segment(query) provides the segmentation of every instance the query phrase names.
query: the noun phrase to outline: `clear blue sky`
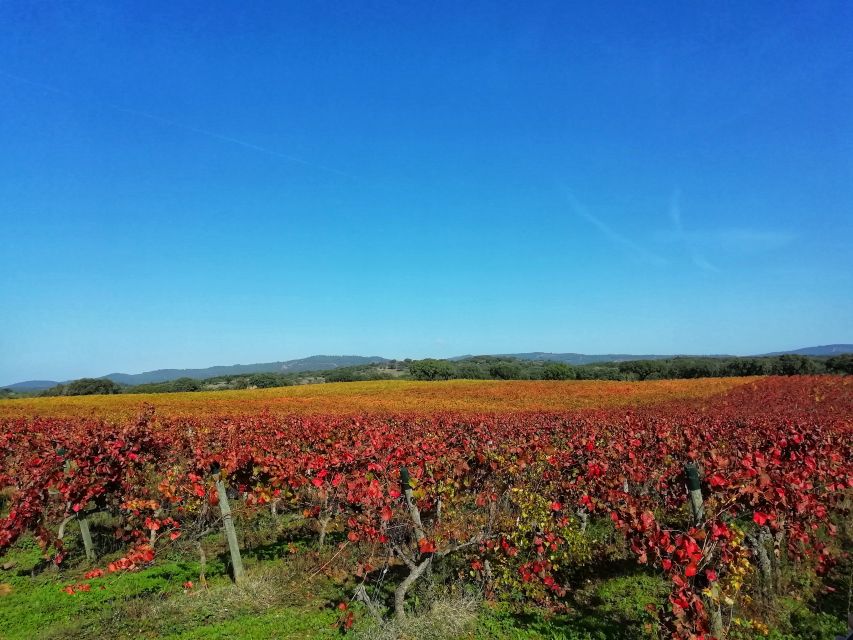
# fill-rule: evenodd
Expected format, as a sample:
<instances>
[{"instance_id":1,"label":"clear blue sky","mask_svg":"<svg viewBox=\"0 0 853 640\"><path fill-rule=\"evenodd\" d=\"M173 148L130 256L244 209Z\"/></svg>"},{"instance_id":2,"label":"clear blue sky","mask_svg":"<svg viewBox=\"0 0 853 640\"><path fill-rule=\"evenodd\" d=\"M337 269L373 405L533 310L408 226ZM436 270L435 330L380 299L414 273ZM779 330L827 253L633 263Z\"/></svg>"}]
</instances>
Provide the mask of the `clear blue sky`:
<instances>
[{"instance_id":1,"label":"clear blue sky","mask_svg":"<svg viewBox=\"0 0 853 640\"><path fill-rule=\"evenodd\" d=\"M649 353L752 353L853 340L853 10L851 2L616 3L340 2L99 2L6 0L0 11L0 384L31 378L61 379L112 372L278 360L323 353L415 357L532 350Z\"/></svg>"}]
</instances>

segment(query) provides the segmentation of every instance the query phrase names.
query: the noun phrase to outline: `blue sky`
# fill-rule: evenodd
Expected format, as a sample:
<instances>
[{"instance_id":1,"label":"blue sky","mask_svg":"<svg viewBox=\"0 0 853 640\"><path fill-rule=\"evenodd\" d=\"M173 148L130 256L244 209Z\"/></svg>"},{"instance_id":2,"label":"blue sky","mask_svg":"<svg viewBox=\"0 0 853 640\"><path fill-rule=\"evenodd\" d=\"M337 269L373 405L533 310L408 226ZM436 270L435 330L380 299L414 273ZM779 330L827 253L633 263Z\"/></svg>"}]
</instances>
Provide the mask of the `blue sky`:
<instances>
[{"instance_id":1,"label":"blue sky","mask_svg":"<svg viewBox=\"0 0 853 640\"><path fill-rule=\"evenodd\" d=\"M746 354L853 340L853 40L852 3L600 3L349 3L25 2L0 2L0 382L287 359L318 353L414 357L519 351Z\"/></svg>"}]
</instances>

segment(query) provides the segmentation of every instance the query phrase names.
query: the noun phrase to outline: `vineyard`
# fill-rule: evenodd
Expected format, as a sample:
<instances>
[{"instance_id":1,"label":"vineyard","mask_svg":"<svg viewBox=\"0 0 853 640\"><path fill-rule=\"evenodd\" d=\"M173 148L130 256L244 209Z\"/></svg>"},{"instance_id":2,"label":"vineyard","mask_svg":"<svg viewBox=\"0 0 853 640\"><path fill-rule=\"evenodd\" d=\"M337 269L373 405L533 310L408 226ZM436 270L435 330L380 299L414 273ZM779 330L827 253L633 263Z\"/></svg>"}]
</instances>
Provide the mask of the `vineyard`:
<instances>
[{"instance_id":1,"label":"vineyard","mask_svg":"<svg viewBox=\"0 0 853 640\"><path fill-rule=\"evenodd\" d=\"M486 602L558 616L577 610L576 595L602 568L633 567L665 586L645 613L635 637L687 639L781 637L780 601L794 593L805 602L848 587L837 579L840 566L849 566L853 485L853 385L849 377L802 377L629 383L535 382L365 383L208 394L7 401L0 409L0 552L12 551L26 540L37 540L42 560L32 571L54 577L56 598L85 598L111 590L110 577L148 570L165 558L191 558L202 574L179 585L188 599L204 589L206 548L233 539L226 561L236 586L252 577L241 561L249 531L271 528L288 536L281 562L304 562L305 581L317 574L333 576L336 593L327 598L338 634L405 624L425 607L424 590L472 594Z\"/></svg>"},{"instance_id":2,"label":"vineyard","mask_svg":"<svg viewBox=\"0 0 853 640\"><path fill-rule=\"evenodd\" d=\"M628 382L586 381L556 382L530 381L481 381L457 380L438 383L432 382L390 381L337 384L308 385L239 391L101 396L55 397L17 400L0 404L0 417L31 417L36 415L54 417L100 417L113 420L137 416L143 403L155 406L158 417L212 417L256 414L261 411L278 415L335 415L443 412L464 413L504 413L510 411L561 411L658 403L665 400L708 398L745 383L746 378L723 379L651 381L641 385Z\"/></svg>"}]
</instances>

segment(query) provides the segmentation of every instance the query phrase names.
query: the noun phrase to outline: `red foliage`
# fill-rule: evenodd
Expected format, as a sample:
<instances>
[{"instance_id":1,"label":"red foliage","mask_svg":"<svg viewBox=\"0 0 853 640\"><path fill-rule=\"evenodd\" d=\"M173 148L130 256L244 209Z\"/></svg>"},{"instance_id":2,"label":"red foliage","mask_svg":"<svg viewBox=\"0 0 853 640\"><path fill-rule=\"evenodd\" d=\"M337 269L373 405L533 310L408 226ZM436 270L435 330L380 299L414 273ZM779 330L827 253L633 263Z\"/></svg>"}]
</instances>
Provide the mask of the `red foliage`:
<instances>
[{"instance_id":1,"label":"red foliage","mask_svg":"<svg viewBox=\"0 0 853 640\"><path fill-rule=\"evenodd\" d=\"M109 565L109 571L132 570L153 561L158 540L177 539L192 505L217 498L208 473L214 462L248 505L279 501L310 518L335 519L346 528L349 544L368 555L402 526L412 526L400 487L400 468L408 468L426 535L416 547L420 554L445 553L464 545L472 570L479 572L490 555L514 560L523 582L541 582L551 594L564 592L563 576L546 557L565 543L559 531L579 508L589 516L611 518L640 562L658 567L673 583L668 602L661 610L661 621L676 638L709 638L708 617L699 594L704 585L725 577L733 560L732 525L782 532L791 558L811 557L822 571L831 560L822 537L835 534L827 515L842 513L844 496L853 488L853 384L844 378L766 378L710 399L684 400L640 408L544 413L312 416L251 415L192 418L157 418L149 411L127 424L77 418L0 419L0 488L9 488L11 510L0 522L0 550L10 545L25 531L32 531L45 546L55 545L57 562L64 556L54 528L67 515L104 509L121 518L116 537L128 544L129 554ZM493 520L489 514L513 488L544 497L550 514L531 540L529 556L509 541L515 518ZM679 529L661 523L655 515L680 513L686 500L683 465L691 461L702 470L705 518L698 526Z\"/></svg>"}]
</instances>

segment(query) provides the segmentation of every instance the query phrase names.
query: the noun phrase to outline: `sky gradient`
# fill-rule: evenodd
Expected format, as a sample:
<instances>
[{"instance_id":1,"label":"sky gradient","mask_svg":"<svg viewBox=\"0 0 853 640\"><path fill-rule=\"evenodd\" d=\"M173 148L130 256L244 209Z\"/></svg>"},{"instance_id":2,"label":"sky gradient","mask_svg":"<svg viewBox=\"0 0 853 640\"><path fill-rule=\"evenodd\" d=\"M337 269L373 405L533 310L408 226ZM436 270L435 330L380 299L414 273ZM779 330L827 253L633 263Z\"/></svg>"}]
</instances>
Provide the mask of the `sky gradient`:
<instances>
[{"instance_id":1,"label":"sky gradient","mask_svg":"<svg viewBox=\"0 0 853 640\"><path fill-rule=\"evenodd\" d=\"M520 351L749 354L853 340L853 4L754 2L691 7L681 3L407 3L240 3L21 1L0 2L0 383L179 367L281 360L321 353L415 357Z\"/></svg>"}]
</instances>

